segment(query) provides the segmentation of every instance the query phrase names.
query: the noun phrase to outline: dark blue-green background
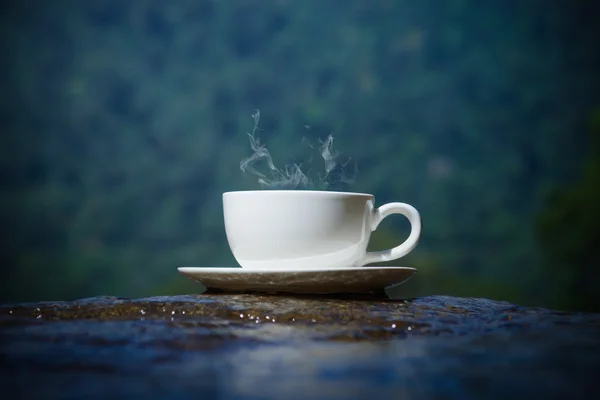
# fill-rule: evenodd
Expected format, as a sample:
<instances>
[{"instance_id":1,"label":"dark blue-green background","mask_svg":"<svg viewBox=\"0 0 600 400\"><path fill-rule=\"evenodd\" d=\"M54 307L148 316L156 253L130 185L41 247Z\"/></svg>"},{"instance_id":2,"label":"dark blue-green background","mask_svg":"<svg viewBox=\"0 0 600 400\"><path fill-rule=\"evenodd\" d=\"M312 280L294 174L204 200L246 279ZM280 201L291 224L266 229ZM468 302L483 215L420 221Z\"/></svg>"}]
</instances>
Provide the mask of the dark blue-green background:
<instances>
[{"instance_id":1,"label":"dark blue-green background","mask_svg":"<svg viewBox=\"0 0 600 400\"><path fill-rule=\"evenodd\" d=\"M4 1L0 7L0 145L1 301L70 299L98 295L138 296L192 292L200 288L177 274L175 266L234 266L226 241L222 219L221 196L223 191L260 188L255 177L240 172L240 161L252 154L246 133L252 131L254 109L261 109L259 136L279 166L306 161L305 144L335 136L334 148L358 166L353 182L337 189L374 193L378 202L405 201L420 209L425 227L420 246L400 264L417 267L420 274L403 287L404 295L448 294L489 297L564 309L598 310L600 198L600 91L596 1L296 0L62 1ZM388 248L406 238L408 223L399 217L386 220L372 238L372 249Z\"/></svg>"}]
</instances>

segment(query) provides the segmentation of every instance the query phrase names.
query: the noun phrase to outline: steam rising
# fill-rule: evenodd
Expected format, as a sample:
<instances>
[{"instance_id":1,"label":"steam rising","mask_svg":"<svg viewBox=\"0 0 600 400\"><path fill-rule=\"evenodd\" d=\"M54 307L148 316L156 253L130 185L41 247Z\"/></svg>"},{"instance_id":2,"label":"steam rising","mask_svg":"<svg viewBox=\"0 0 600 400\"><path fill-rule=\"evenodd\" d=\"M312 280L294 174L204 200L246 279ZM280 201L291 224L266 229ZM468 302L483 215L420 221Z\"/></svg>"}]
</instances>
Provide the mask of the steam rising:
<instances>
[{"instance_id":1,"label":"steam rising","mask_svg":"<svg viewBox=\"0 0 600 400\"><path fill-rule=\"evenodd\" d=\"M306 165L295 163L288 164L282 169L276 167L269 151L260 141L256 134L259 129L260 111L256 110L252 115L254 126L251 133L247 133L253 154L248 158L241 161L240 168L243 173L248 173L257 177L259 185L263 188L268 189L329 189L340 184L353 184L353 178L346 175L346 168L351 161L350 157L340 162L340 154L333 151L333 136L329 135L326 140L320 143L319 154L324 163L323 167L324 171L319 173L312 180L302 169ZM309 164L313 161L312 154L304 164ZM315 149L309 142L308 147ZM356 167L353 162L353 168L356 173ZM304 137L302 141L304 143L306 139ZM262 166L263 171L258 170Z\"/></svg>"}]
</instances>

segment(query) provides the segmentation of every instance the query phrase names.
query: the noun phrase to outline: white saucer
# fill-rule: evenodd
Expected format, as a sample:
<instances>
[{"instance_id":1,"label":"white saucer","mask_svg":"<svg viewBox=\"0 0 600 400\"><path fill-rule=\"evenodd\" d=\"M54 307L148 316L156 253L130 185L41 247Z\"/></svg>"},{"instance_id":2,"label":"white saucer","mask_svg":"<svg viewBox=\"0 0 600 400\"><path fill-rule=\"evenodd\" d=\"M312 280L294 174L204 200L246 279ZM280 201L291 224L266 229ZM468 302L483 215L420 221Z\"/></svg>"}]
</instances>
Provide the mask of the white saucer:
<instances>
[{"instance_id":1,"label":"white saucer","mask_svg":"<svg viewBox=\"0 0 600 400\"><path fill-rule=\"evenodd\" d=\"M357 293L384 293L385 289L404 282L416 273L416 269L408 267L372 266L364 267L320 269L304 269L300 270L280 269L244 269L240 267L222 268L209 268L179 267L178 271L191 279L201 283L210 291L215 290L229 292L252 292L320 294Z\"/></svg>"}]
</instances>

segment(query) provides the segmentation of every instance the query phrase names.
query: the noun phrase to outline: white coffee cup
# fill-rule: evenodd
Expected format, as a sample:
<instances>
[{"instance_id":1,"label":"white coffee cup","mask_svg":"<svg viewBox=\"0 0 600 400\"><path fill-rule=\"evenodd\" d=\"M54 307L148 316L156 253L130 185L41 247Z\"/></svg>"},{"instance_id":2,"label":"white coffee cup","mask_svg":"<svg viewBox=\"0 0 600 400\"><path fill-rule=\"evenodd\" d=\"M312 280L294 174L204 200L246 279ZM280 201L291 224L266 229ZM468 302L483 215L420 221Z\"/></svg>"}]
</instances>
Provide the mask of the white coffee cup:
<instances>
[{"instance_id":1,"label":"white coffee cup","mask_svg":"<svg viewBox=\"0 0 600 400\"><path fill-rule=\"evenodd\" d=\"M307 269L360 267L367 264L394 260L405 256L415 248L420 238L422 224L418 211L410 205L403 203L388 203L378 208L374 208L374 196L369 194L342 192L291 190L230 191L223 194L224 221L228 243L235 258L241 267L251 269ZM411 225L410 235L403 243L389 250L370 252L366 251L371 234L384 218L393 214L401 214L407 217Z\"/></svg>"}]
</instances>

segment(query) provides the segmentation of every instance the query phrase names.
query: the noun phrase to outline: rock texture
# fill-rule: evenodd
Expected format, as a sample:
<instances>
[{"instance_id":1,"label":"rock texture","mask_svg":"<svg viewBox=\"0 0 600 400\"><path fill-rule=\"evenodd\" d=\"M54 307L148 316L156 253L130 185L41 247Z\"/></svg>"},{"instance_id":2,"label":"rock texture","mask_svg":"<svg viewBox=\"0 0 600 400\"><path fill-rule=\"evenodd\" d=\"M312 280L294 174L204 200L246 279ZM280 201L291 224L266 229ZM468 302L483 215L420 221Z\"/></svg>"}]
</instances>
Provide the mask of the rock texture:
<instances>
[{"instance_id":1,"label":"rock texture","mask_svg":"<svg viewBox=\"0 0 600 400\"><path fill-rule=\"evenodd\" d=\"M233 398L331 398L348 399L371 398L589 398L595 385L600 359L600 315L566 313L482 299L469 299L437 296L407 300L393 300L355 297L263 296L244 294L205 294L191 296L159 297L133 300L102 297L70 302L54 302L0 306L0 382L5 393L24 398L113 398L118 397Z\"/></svg>"}]
</instances>

